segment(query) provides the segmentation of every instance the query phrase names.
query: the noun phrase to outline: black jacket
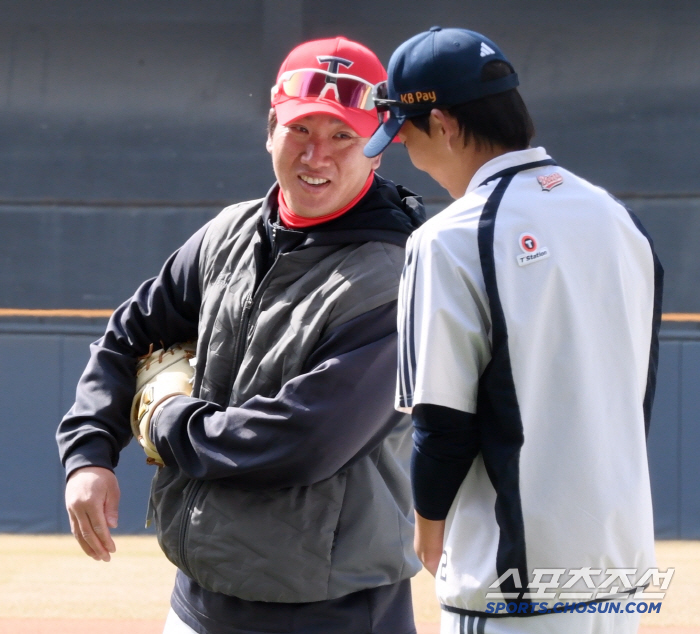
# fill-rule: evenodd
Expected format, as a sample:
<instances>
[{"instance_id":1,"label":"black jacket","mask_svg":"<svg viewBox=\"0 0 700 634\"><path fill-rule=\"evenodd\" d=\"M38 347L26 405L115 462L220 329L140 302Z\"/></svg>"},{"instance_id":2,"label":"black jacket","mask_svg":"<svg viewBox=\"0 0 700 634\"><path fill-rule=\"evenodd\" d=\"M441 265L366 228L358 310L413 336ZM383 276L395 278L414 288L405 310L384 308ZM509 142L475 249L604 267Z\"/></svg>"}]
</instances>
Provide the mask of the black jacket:
<instances>
[{"instance_id":1,"label":"black jacket","mask_svg":"<svg viewBox=\"0 0 700 634\"><path fill-rule=\"evenodd\" d=\"M79 385L76 403L60 425L57 439L68 472L85 465L115 467L119 451L129 440L128 412L133 394L133 367L152 342L172 343L198 337L197 371L193 398L170 398L154 425L152 437L166 464L156 484L154 500L162 545L171 559L204 587L250 600L312 602L410 577L418 567L410 545L410 497L404 461L408 454L408 420L393 411L396 337L395 308L404 244L409 234L422 220L422 206L414 196L379 177L356 207L339 218L303 232L287 230L276 223L276 187L265 199L228 208L169 259L158 277L144 284L113 316L104 338L93 345L90 361ZM210 562L207 538L222 523L216 514L239 507L238 525L219 559ZM247 540L248 551L263 543L274 571L255 565L256 575L245 571L245 553L237 545ZM205 518L200 543L190 518ZM268 555L275 542L280 546L279 558ZM288 544L299 544L298 559ZM307 550L318 550L316 562ZM221 573L228 559L232 568Z\"/></svg>"}]
</instances>

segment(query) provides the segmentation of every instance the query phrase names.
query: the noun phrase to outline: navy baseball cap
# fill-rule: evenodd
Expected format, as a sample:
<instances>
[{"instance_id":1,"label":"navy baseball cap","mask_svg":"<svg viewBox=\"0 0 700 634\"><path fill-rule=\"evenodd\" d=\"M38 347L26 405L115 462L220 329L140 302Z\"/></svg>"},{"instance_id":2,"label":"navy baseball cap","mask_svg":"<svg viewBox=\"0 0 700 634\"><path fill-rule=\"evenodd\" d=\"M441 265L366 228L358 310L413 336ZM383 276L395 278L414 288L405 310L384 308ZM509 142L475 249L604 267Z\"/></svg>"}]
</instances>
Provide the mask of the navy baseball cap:
<instances>
[{"instance_id":1,"label":"navy baseball cap","mask_svg":"<svg viewBox=\"0 0 700 634\"><path fill-rule=\"evenodd\" d=\"M456 28L443 28L436 26L427 31L419 34L406 41L392 54L388 67L388 79L384 96L379 90L375 100L378 110L389 110L389 116L379 127L364 148L364 156L371 157L378 155L391 143L406 119L430 112L434 108L445 108L516 88L519 84L516 72L497 79L486 81L481 80L482 69L488 62L501 61L513 67L495 43L477 32Z\"/></svg>"}]
</instances>

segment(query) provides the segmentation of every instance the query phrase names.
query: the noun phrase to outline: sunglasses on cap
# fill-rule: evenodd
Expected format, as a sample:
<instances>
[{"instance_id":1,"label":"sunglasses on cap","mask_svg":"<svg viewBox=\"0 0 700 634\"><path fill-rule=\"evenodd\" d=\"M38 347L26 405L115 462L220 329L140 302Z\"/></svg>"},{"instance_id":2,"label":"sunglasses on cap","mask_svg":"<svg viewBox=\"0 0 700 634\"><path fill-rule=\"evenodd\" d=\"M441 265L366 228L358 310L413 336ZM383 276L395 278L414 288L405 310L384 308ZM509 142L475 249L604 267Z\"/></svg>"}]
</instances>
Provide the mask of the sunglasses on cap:
<instances>
[{"instance_id":1,"label":"sunglasses on cap","mask_svg":"<svg viewBox=\"0 0 700 634\"><path fill-rule=\"evenodd\" d=\"M275 97L281 94L295 98L326 98L331 93L339 104L346 107L370 111L375 108L376 86L361 78L353 75L333 73L319 69L298 69L284 72L280 77L277 83L271 90L271 98L274 104Z\"/></svg>"}]
</instances>

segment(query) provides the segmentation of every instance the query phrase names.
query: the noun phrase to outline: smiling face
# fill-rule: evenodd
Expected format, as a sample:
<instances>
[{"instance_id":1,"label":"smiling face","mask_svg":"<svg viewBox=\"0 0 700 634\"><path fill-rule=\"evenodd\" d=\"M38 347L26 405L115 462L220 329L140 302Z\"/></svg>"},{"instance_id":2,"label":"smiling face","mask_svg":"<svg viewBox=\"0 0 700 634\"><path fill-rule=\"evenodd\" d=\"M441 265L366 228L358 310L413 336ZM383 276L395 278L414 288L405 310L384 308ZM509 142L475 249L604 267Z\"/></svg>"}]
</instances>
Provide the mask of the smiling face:
<instances>
[{"instance_id":1,"label":"smiling face","mask_svg":"<svg viewBox=\"0 0 700 634\"><path fill-rule=\"evenodd\" d=\"M371 171L379 166L380 157L369 159L364 156L363 149L369 139L361 137L345 122L326 114L315 114L300 118L286 125L277 124L267 143L267 149L272 154L273 168L289 208L298 215L309 218L320 217L334 212L349 204L362 189Z\"/></svg>"}]
</instances>

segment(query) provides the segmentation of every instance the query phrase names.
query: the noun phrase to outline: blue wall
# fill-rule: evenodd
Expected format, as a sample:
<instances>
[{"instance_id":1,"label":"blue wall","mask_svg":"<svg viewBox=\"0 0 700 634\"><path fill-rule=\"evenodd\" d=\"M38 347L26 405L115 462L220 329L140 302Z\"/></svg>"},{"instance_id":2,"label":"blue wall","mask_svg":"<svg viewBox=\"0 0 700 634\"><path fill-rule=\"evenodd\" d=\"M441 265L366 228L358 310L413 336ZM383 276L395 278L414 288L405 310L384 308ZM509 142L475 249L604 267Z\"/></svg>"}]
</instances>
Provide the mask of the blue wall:
<instances>
[{"instance_id":1,"label":"blue wall","mask_svg":"<svg viewBox=\"0 0 700 634\"><path fill-rule=\"evenodd\" d=\"M660 351L659 379L648 444L656 534L660 538L677 538L700 539L700 496L697 491L700 480L700 424L700 389L700 337L696 333L668 332L663 335Z\"/></svg>"},{"instance_id":2,"label":"blue wall","mask_svg":"<svg viewBox=\"0 0 700 634\"><path fill-rule=\"evenodd\" d=\"M99 337L97 327L41 326L17 328L5 326L0 331L0 344L5 360L0 367L0 474L0 532L55 533L69 531L69 525L63 502L64 471L58 459L54 436L57 423L73 402L76 383L87 361L89 343ZM117 471L122 493L119 532L143 532L151 468L147 467L143 453L134 443L123 452Z\"/></svg>"},{"instance_id":3,"label":"blue wall","mask_svg":"<svg viewBox=\"0 0 700 634\"><path fill-rule=\"evenodd\" d=\"M72 404L75 386L87 360L89 343L98 338L103 324L95 324L79 327L58 324L0 328L0 346L4 360L0 367L0 475L0 532L54 533L69 530L63 502L64 473L58 459L53 437L57 422ZM648 445L657 538L700 539L700 496L696 493L700 476L700 429L697 423L700 418L700 338L696 332L664 332L661 345L659 381ZM122 492L119 533L143 533L150 479L154 468L147 466L142 449L132 442L122 453L117 472Z\"/></svg>"}]
</instances>

